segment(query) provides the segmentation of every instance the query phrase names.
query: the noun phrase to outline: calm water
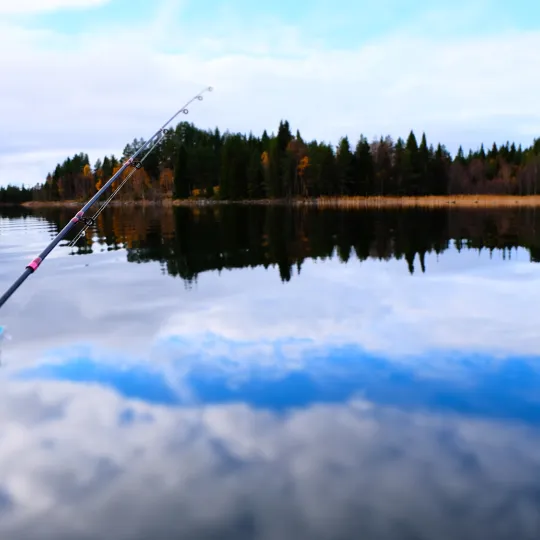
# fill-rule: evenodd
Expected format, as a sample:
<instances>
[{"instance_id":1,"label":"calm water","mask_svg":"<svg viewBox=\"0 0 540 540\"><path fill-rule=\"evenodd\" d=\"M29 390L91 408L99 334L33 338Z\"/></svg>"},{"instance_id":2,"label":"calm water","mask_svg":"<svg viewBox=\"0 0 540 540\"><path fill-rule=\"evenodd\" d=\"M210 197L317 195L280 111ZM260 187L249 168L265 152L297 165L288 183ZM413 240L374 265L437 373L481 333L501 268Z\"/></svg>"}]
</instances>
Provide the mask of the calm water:
<instances>
[{"instance_id":1,"label":"calm water","mask_svg":"<svg viewBox=\"0 0 540 540\"><path fill-rule=\"evenodd\" d=\"M93 235L75 249L61 245L0 311L0 320L11 338L2 344L0 375L0 536L1 540L178 539L408 539L539 539L540 527L540 209L364 212L300 211L262 207L227 207L204 209L112 209L103 215ZM0 220L0 287L3 291L75 212L62 210L27 213L4 211Z\"/></svg>"}]
</instances>

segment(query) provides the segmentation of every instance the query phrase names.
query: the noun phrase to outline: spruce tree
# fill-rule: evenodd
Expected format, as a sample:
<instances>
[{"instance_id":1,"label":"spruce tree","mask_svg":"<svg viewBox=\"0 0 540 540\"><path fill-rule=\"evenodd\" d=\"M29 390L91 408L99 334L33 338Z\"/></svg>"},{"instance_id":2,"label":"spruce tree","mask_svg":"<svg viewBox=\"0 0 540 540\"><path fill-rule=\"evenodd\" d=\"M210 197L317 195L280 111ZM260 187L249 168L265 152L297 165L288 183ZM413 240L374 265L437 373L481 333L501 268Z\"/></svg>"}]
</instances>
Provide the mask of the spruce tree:
<instances>
[{"instance_id":1,"label":"spruce tree","mask_svg":"<svg viewBox=\"0 0 540 540\"><path fill-rule=\"evenodd\" d=\"M353 183L353 155L350 149L349 141L347 137L343 137L340 141L336 154L336 177L337 183L334 189L334 193L341 196L349 194Z\"/></svg>"},{"instance_id":2,"label":"spruce tree","mask_svg":"<svg viewBox=\"0 0 540 540\"><path fill-rule=\"evenodd\" d=\"M374 184L374 162L369 143L365 137L361 136L355 150L355 176L354 181L355 187L353 191L357 194L364 196L373 194Z\"/></svg>"}]
</instances>

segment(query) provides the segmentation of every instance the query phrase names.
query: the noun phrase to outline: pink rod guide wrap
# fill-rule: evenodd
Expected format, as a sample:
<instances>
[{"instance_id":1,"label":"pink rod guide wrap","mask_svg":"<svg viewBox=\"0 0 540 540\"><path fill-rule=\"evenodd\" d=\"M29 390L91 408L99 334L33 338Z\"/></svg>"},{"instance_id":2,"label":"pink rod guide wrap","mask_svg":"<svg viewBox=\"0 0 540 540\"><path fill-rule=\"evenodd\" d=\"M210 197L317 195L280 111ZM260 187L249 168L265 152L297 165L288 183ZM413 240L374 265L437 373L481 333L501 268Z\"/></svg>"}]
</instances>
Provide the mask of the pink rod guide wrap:
<instances>
[{"instance_id":1,"label":"pink rod guide wrap","mask_svg":"<svg viewBox=\"0 0 540 540\"><path fill-rule=\"evenodd\" d=\"M79 211L71 220L73 223L77 223L84 215L84 213L83 211Z\"/></svg>"},{"instance_id":2,"label":"pink rod guide wrap","mask_svg":"<svg viewBox=\"0 0 540 540\"><path fill-rule=\"evenodd\" d=\"M40 257L36 257L32 262L28 264L26 268L32 269L33 272L35 272L39 266L41 264L42 260Z\"/></svg>"}]
</instances>

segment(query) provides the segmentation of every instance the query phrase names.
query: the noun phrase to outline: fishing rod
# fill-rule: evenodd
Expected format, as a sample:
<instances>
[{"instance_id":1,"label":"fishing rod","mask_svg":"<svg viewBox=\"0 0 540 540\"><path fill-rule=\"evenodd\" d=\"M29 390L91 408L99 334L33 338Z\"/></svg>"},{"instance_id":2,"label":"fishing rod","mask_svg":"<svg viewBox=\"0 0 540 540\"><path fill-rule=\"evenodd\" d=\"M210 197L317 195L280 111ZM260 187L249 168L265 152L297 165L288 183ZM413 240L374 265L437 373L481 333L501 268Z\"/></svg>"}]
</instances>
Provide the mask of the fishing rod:
<instances>
[{"instance_id":1,"label":"fishing rod","mask_svg":"<svg viewBox=\"0 0 540 540\"><path fill-rule=\"evenodd\" d=\"M86 232L90 227L94 225L98 217L131 177L140 167L135 166L124 179L122 182L109 197L99 208L94 215L87 219L84 226L75 237L68 245L69 247L75 246L78 241ZM142 164L145 160L165 137L161 132L146 154L138 161Z\"/></svg>"},{"instance_id":2,"label":"fishing rod","mask_svg":"<svg viewBox=\"0 0 540 540\"><path fill-rule=\"evenodd\" d=\"M135 169L129 173L128 178L138 169L142 168L142 161L135 158L142 153L146 148L150 147L150 150L146 153L142 159L145 159L160 141L166 136L171 134L172 130L165 129L179 114L188 114L188 106L196 100L203 100L203 94L208 91L213 91L213 87L207 87L191 99L185 104L150 137L150 139L145 143L124 162L120 168L74 216L40 254L36 257L26 266L24 271L21 275L7 290L0 298L0 309L29 276L34 273L50 253L76 224L81 223L85 224L85 230L94 224L94 217L86 217L85 214L100 197L127 168L131 166ZM113 194L102 206L102 208L112 200L112 198L120 189L116 189ZM126 178L121 186L125 185Z\"/></svg>"}]
</instances>

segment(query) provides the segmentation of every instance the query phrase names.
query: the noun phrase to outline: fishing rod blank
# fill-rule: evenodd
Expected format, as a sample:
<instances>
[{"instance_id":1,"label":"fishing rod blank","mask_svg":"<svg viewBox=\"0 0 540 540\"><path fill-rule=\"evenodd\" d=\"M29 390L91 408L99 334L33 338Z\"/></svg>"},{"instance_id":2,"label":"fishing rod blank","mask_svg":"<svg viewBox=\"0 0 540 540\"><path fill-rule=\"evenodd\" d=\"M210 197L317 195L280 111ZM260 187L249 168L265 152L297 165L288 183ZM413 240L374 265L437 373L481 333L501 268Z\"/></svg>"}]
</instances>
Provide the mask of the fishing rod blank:
<instances>
[{"instance_id":1,"label":"fishing rod blank","mask_svg":"<svg viewBox=\"0 0 540 540\"><path fill-rule=\"evenodd\" d=\"M172 132L165 128L181 113L186 114L189 112L187 108L193 101L203 99L203 94L208 91L212 91L212 87L207 87L184 105L166 122L138 150L123 163L121 167L74 216L40 254L29 263L21 275L8 289L0 298L0 309L29 276L35 272L44 260L74 226L80 222L85 224L85 226L90 226L94 223L92 218L88 218L84 215L101 196L124 171L127 167L131 166L137 169L141 168L142 161L134 159L140 154L149 146L154 147L165 136ZM116 195L118 190L114 190ZM111 199L109 197L107 204Z\"/></svg>"},{"instance_id":2,"label":"fishing rod blank","mask_svg":"<svg viewBox=\"0 0 540 540\"><path fill-rule=\"evenodd\" d=\"M99 208L94 215L87 219L84 226L70 243L68 244L70 247L75 246L78 241L90 227L94 225L98 217L117 194L138 169L138 167L134 167L124 179L122 182L109 197ZM145 160L165 137L161 132L146 154L138 161L142 164Z\"/></svg>"}]
</instances>

